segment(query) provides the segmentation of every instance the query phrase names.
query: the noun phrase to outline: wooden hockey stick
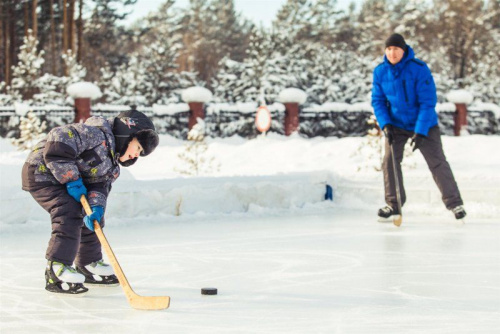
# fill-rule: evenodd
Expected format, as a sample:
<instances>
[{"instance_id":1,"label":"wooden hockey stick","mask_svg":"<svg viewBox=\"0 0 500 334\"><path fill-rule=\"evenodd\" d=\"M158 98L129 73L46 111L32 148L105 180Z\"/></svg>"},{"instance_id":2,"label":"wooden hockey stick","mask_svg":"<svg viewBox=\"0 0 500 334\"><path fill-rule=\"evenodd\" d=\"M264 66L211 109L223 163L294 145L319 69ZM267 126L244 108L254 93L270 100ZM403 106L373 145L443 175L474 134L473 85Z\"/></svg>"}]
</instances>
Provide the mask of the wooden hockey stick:
<instances>
[{"instance_id":1,"label":"wooden hockey stick","mask_svg":"<svg viewBox=\"0 0 500 334\"><path fill-rule=\"evenodd\" d=\"M96 221L94 221L94 228L100 242L105 251L110 262L130 305L135 309L148 310L159 310L168 308L170 303L170 297L166 296L140 296L134 292L125 276L121 267L102 230L100 224ZM88 215L92 214L92 211L84 195L81 195L81 202L86 213Z\"/></svg>"},{"instance_id":2,"label":"wooden hockey stick","mask_svg":"<svg viewBox=\"0 0 500 334\"><path fill-rule=\"evenodd\" d=\"M396 159L394 153L393 145L391 143L390 145L392 162L393 164L393 169L395 181L396 194L397 202L399 213L399 215L394 215L393 221L394 225L399 227L402 223L402 210L401 199L399 181L398 175L396 167Z\"/></svg>"}]
</instances>

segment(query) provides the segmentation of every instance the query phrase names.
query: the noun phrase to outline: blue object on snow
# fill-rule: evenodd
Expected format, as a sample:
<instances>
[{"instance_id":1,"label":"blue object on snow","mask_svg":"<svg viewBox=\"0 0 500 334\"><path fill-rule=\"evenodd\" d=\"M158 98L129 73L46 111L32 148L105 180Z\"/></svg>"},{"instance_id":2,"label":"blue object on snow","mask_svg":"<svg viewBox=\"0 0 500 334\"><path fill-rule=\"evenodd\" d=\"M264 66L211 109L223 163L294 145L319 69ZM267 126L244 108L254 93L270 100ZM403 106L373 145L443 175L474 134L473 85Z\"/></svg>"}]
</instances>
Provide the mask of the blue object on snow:
<instances>
[{"instance_id":1,"label":"blue object on snow","mask_svg":"<svg viewBox=\"0 0 500 334\"><path fill-rule=\"evenodd\" d=\"M331 186L327 184L326 187L325 200L329 200L332 201L333 199L333 190Z\"/></svg>"}]
</instances>

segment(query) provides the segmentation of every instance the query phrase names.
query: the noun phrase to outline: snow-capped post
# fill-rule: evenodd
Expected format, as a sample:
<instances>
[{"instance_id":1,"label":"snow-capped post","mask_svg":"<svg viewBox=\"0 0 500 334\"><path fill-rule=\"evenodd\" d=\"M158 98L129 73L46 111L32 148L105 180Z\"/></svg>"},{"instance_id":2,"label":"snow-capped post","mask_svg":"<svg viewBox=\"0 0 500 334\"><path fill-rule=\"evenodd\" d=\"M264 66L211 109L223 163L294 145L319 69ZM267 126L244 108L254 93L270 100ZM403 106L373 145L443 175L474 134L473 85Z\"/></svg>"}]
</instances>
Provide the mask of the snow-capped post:
<instances>
[{"instance_id":1,"label":"snow-capped post","mask_svg":"<svg viewBox=\"0 0 500 334\"><path fill-rule=\"evenodd\" d=\"M98 86L92 83L88 82L79 82L71 84L67 87L67 91L68 95L74 99L75 112L75 116L74 123L84 122L90 117L91 107L91 100L99 98L103 95L102 94Z\"/></svg>"},{"instance_id":2,"label":"snow-capped post","mask_svg":"<svg viewBox=\"0 0 500 334\"><path fill-rule=\"evenodd\" d=\"M467 104L470 104L473 100L472 94L465 90L461 89L462 90L453 90L449 92L446 96L449 101L455 104L456 108L454 119L454 132L455 136L459 136L464 134L468 134L467 127Z\"/></svg>"},{"instance_id":3,"label":"snow-capped post","mask_svg":"<svg viewBox=\"0 0 500 334\"><path fill-rule=\"evenodd\" d=\"M197 118L204 119L205 117L204 104L208 102L212 99L212 94L207 88L201 87L196 86L185 89L182 93L182 100L188 104L190 109L190 114L188 124L188 129L191 130L193 126L197 124Z\"/></svg>"},{"instance_id":4,"label":"snow-capped post","mask_svg":"<svg viewBox=\"0 0 500 334\"><path fill-rule=\"evenodd\" d=\"M299 105L305 102L307 98L307 94L300 89L294 88L286 88L280 92L279 96L279 100L285 105L285 135L289 136L291 134L299 129Z\"/></svg>"}]
</instances>

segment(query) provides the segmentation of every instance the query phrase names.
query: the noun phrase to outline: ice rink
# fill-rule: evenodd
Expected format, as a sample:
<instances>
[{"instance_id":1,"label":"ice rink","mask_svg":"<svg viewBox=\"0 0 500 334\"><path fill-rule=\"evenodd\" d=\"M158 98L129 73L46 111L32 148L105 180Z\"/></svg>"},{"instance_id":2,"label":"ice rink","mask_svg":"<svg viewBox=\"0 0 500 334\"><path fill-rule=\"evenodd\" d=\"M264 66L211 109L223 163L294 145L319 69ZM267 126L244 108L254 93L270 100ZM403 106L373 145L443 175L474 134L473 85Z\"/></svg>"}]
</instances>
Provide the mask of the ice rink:
<instances>
[{"instance_id":1,"label":"ice rink","mask_svg":"<svg viewBox=\"0 0 500 334\"><path fill-rule=\"evenodd\" d=\"M212 219L197 215L130 220L114 225L110 218L104 231L133 289L140 295L167 295L171 297L170 309L160 311L140 311L130 308L121 288L92 288L86 296L60 298L44 292L44 254L50 231L50 226L7 231L0 236L1 277L0 282L0 333L6 333L349 333L497 333L500 326L500 224L492 219L470 219L464 224L455 221L449 212L437 217L408 215L400 228L374 221L374 212L352 211L333 207L322 210L320 215L311 214L311 210L255 216L236 215L218 216ZM219 292L218 296L201 296L201 287L217 287Z\"/></svg>"}]
</instances>

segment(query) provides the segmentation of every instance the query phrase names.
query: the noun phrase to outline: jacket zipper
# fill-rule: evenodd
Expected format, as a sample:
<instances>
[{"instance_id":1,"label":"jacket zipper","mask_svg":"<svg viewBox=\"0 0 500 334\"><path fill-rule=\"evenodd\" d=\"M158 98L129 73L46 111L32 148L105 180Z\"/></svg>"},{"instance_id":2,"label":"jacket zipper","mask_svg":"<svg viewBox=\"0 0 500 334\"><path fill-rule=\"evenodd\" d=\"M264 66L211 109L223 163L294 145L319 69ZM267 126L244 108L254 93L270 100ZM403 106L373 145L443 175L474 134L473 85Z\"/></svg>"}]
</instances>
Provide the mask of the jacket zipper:
<instances>
[{"instance_id":1,"label":"jacket zipper","mask_svg":"<svg viewBox=\"0 0 500 334\"><path fill-rule=\"evenodd\" d=\"M402 81L403 85L404 93L405 97L405 101L408 102L408 97L406 87L406 80L404 80Z\"/></svg>"}]
</instances>

